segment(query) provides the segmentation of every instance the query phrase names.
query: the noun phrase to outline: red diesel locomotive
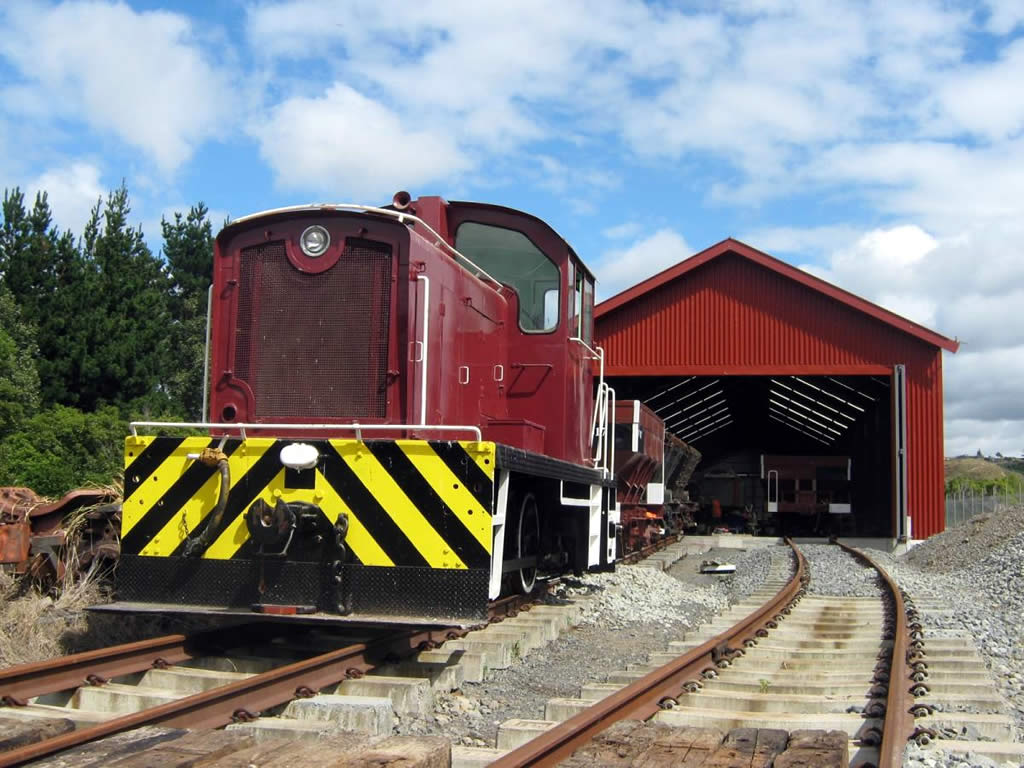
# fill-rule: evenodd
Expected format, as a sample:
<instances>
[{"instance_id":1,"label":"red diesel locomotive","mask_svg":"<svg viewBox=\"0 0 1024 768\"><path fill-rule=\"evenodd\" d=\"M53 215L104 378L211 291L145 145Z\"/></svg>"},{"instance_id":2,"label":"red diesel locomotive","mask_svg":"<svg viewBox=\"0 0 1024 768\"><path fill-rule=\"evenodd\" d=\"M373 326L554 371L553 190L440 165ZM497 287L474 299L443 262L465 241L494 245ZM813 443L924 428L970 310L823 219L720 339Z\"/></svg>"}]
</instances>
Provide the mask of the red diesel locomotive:
<instances>
[{"instance_id":1,"label":"red diesel locomotive","mask_svg":"<svg viewBox=\"0 0 1024 768\"><path fill-rule=\"evenodd\" d=\"M530 591L540 571L609 569L618 558L619 509L611 438L615 396L603 380L604 356L593 344L594 277L563 238L543 221L507 207L397 194L391 206L311 205L269 211L232 221L216 238L209 332L208 419L197 425L134 422L125 447L126 469L116 610L296 614L345 621L476 620L485 615L487 601L509 591ZM203 436L168 437L169 426L202 428Z\"/></svg>"}]
</instances>

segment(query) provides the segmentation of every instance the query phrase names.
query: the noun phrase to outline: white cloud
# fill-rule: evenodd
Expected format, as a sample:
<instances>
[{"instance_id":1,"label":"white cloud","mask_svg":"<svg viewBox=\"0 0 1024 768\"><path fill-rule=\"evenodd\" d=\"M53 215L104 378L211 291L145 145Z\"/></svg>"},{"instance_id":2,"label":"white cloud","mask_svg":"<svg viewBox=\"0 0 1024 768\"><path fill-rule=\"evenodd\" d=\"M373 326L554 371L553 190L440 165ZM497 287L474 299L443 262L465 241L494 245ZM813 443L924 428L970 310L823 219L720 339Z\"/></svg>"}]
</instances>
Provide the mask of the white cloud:
<instances>
[{"instance_id":1,"label":"white cloud","mask_svg":"<svg viewBox=\"0 0 1024 768\"><path fill-rule=\"evenodd\" d=\"M1024 127L1024 40L1018 40L1005 47L997 61L972 65L951 73L938 86L935 92L934 110L942 117L946 117L952 124L945 134L954 134L963 131L992 141L1012 137Z\"/></svg>"},{"instance_id":2,"label":"white cloud","mask_svg":"<svg viewBox=\"0 0 1024 768\"><path fill-rule=\"evenodd\" d=\"M947 419L945 426L945 455L950 457L963 455L974 456L980 450L985 457L1000 453L1006 456L1024 456L1024 420L1014 420L997 418L990 420L966 419Z\"/></svg>"},{"instance_id":3,"label":"white cloud","mask_svg":"<svg viewBox=\"0 0 1024 768\"><path fill-rule=\"evenodd\" d=\"M594 12L577 0L552 5L538 0L501 4L432 0L403 8L401 13L371 0L349 3L341 16L332 0L294 0L261 5L248 12L248 34L252 48L273 59L331 59L338 78L376 97L378 93L403 114L421 124L440 124L460 143L502 152L552 133L557 125L541 118L541 104L569 104L574 90L577 99L604 92L610 81L599 76L606 42L625 46L627 31L617 26L617 18L631 12L632 6L611 6Z\"/></svg>"},{"instance_id":4,"label":"white cloud","mask_svg":"<svg viewBox=\"0 0 1024 768\"><path fill-rule=\"evenodd\" d=\"M227 78L202 52L190 19L180 14L162 11L136 12L125 4L95 0L51 5L22 2L9 3L3 13L4 33L0 38L0 53L18 72L20 81L0 90L0 102L6 110L32 120L81 122L102 134L112 135L147 154L162 171L174 171L190 158L199 142L225 131L225 120L230 117L232 95Z\"/></svg>"},{"instance_id":5,"label":"white cloud","mask_svg":"<svg viewBox=\"0 0 1024 768\"><path fill-rule=\"evenodd\" d=\"M393 111L342 83L335 83L320 97L293 97L274 107L268 115L252 124L250 130L259 142L260 152L273 169L280 184L286 187L315 191L337 201L339 196L352 196L359 200L388 199L398 189L413 189L442 177L449 177L469 168L469 162L444 132L429 132L406 123Z\"/></svg>"},{"instance_id":6,"label":"white cloud","mask_svg":"<svg viewBox=\"0 0 1024 768\"><path fill-rule=\"evenodd\" d=\"M635 221L628 221L621 224L609 227L601 231L604 238L616 240L632 237L639 233L641 229L640 223Z\"/></svg>"},{"instance_id":7,"label":"white cloud","mask_svg":"<svg viewBox=\"0 0 1024 768\"><path fill-rule=\"evenodd\" d=\"M989 17L987 23L987 28L993 33L999 35L1006 35L1012 32L1024 22L1024 8L1018 0L988 0Z\"/></svg>"},{"instance_id":8,"label":"white cloud","mask_svg":"<svg viewBox=\"0 0 1024 768\"><path fill-rule=\"evenodd\" d=\"M851 225L842 224L820 226L805 228L787 226L756 229L740 236L740 240L768 253L791 253L812 254L827 253L844 246L856 239L860 232Z\"/></svg>"},{"instance_id":9,"label":"white cloud","mask_svg":"<svg viewBox=\"0 0 1024 768\"><path fill-rule=\"evenodd\" d=\"M683 236L673 230L664 228L636 242L630 248L607 250L593 267L597 280L597 292L599 301L610 297L635 284L691 256L694 252Z\"/></svg>"},{"instance_id":10,"label":"white cloud","mask_svg":"<svg viewBox=\"0 0 1024 768\"><path fill-rule=\"evenodd\" d=\"M403 120L448 134L463 156L511 158L538 141L579 143L611 135L625 142L627 150L652 160L714 156L735 170L708 187L713 201L755 204L799 190L830 188L858 197L866 193L882 208L915 215L936 202L942 209L931 214L940 219L977 193L995 214L1004 209L1024 162L1001 147L961 148L944 144L964 132L1007 138L1024 117L1019 54L1013 44L988 64L968 64L968 44L982 22L971 10L935 0L841 0L821 5L745 0L685 11L669 6L631 1L593 5L576 0L553 4L535 0L495 5L462 0L426 0L399 13L372 0L354 0L341 16L332 0L279 0L252 7L247 14L247 39L269 68L316 60L331 70L334 79L385 105ZM996 191L984 192L981 171L996 173ZM529 163L510 162L501 171L529 173ZM963 186L942 206L943 187ZM906 137L906 142L885 144L890 136ZM991 18L1009 13L1002 2ZM994 112L1005 95L1013 102Z\"/></svg>"},{"instance_id":11,"label":"white cloud","mask_svg":"<svg viewBox=\"0 0 1024 768\"><path fill-rule=\"evenodd\" d=\"M96 166L86 162L74 162L67 166L49 169L25 185L28 195L34 196L37 191L46 191L55 223L61 230L70 230L76 237L81 234L93 208L101 196L105 196L108 190L100 183L101 171Z\"/></svg>"},{"instance_id":12,"label":"white cloud","mask_svg":"<svg viewBox=\"0 0 1024 768\"><path fill-rule=\"evenodd\" d=\"M915 290L920 288L918 270L922 263L938 246L938 241L918 226L905 225L883 230L874 230L863 235L850 245L833 251L826 267L805 263L801 268L840 286L845 290L869 299L922 325L931 326L937 321L935 301Z\"/></svg>"},{"instance_id":13,"label":"white cloud","mask_svg":"<svg viewBox=\"0 0 1024 768\"><path fill-rule=\"evenodd\" d=\"M1020 383L1024 378L1024 344L974 352L968 344L959 354L946 359L949 364L945 367L946 403L946 415L949 420L973 420L983 422L994 422L1002 420L1024 422L1024 400L1020 395ZM1024 440L1024 430L1015 439Z\"/></svg>"}]
</instances>

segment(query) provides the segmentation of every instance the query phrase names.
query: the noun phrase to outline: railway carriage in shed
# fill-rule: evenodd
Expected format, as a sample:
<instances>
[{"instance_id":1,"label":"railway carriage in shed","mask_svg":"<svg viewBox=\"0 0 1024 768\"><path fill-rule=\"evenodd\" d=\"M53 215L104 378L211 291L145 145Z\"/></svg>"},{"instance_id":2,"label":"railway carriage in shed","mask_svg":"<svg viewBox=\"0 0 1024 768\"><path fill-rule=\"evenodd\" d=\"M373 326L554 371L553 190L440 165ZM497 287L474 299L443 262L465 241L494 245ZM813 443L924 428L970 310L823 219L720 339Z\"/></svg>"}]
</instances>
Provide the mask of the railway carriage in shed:
<instances>
[{"instance_id":1,"label":"railway carriage in shed","mask_svg":"<svg viewBox=\"0 0 1024 768\"><path fill-rule=\"evenodd\" d=\"M602 353L592 345L594 278L564 239L536 217L497 206L397 194L391 206L319 205L281 209L245 217L229 224L216 238L209 332L208 418L199 425L135 422L125 448L126 469L117 599L111 610L289 614L356 622L472 621L484 618L488 601L510 591L530 592L540 571L607 569L617 560L618 515L609 424L614 411L613 394L604 382ZM192 427L191 436L171 436L171 427Z\"/></svg>"}]
</instances>

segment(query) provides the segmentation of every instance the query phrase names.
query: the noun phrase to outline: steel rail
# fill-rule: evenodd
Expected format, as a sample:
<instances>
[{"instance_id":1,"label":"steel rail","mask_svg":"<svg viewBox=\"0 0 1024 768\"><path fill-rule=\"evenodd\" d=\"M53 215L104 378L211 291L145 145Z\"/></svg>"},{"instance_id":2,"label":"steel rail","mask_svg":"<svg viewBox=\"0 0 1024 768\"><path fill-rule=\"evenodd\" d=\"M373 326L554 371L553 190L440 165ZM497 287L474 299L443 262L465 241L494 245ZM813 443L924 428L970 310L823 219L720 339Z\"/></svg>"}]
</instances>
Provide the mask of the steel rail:
<instances>
[{"instance_id":1,"label":"steel rail","mask_svg":"<svg viewBox=\"0 0 1024 768\"><path fill-rule=\"evenodd\" d=\"M839 547L876 570L885 582L893 601L895 613L887 690L885 715L879 751L879 768L899 768L903 763L903 753L907 743L912 737L915 729L913 716L910 712L912 682L907 662L910 643L910 634L901 590L885 570L866 554L859 550L837 541Z\"/></svg>"},{"instance_id":2,"label":"steel rail","mask_svg":"<svg viewBox=\"0 0 1024 768\"><path fill-rule=\"evenodd\" d=\"M756 642L766 628L777 622L780 615L788 613L792 604L802 596L808 575L805 557L790 540L786 539L797 560L796 573L776 595L731 628L588 708L493 762L490 768L519 768L523 766L554 766L616 722L626 719L648 719L662 709L662 703L674 700L684 692L686 685L715 668L716 664L743 653L742 646Z\"/></svg>"},{"instance_id":3,"label":"steel rail","mask_svg":"<svg viewBox=\"0 0 1024 768\"><path fill-rule=\"evenodd\" d=\"M0 702L16 705L22 700L79 686L90 681L115 677L141 671L155 666L170 665L191 659L239 631L250 632L252 627L237 627L220 629L189 635L174 634L41 661L18 665L0 670Z\"/></svg>"},{"instance_id":4,"label":"steel rail","mask_svg":"<svg viewBox=\"0 0 1024 768\"><path fill-rule=\"evenodd\" d=\"M281 667L235 682L141 711L121 716L97 725L77 730L0 754L0 768L18 765L134 728L156 725L177 728L217 728L296 698L311 696L318 690L351 677L359 677L387 660L393 654L418 650L421 645L436 643L434 636L444 632L436 630L414 630L367 643L355 644Z\"/></svg>"},{"instance_id":5,"label":"steel rail","mask_svg":"<svg viewBox=\"0 0 1024 768\"><path fill-rule=\"evenodd\" d=\"M619 562L625 564L633 564L665 548L671 544L678 542L680 538L680 534L671 534L647 546L635 551L626 554L621 558Z\"/></svg>"}]
</instances>

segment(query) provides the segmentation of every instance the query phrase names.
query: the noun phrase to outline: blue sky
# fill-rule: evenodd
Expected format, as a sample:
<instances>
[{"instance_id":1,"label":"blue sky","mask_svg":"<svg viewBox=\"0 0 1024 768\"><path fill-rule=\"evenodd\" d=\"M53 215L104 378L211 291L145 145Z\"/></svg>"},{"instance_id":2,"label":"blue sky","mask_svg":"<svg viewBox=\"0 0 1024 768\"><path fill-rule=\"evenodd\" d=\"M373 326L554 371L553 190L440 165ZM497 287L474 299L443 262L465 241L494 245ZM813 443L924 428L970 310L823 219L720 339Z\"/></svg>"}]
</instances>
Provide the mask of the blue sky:
<instances>
[{"instance_id":1,"label":"blue sky","mask_svg":"<svg viewBox=\"0 0 1024 768\"><path fill-rule=\"evenodd\" d=\"M603 297L732 235L965 343L945 364L947 453L1024 453L1024 258L1024 4L1016 0L961 2L731 0L681 3L630 0L490 3L450 0L397 5L366 0L218 0L214 2L5 1L0 9L0 184L48 191L59 223L78 232L96 198L125 179L143 230L157 247L160 217L202 199L219 219L277 206L312 201L384 203L397 190L506 204L540 215L566 236L597 274Z\"/></svg>"}]
</instances>

